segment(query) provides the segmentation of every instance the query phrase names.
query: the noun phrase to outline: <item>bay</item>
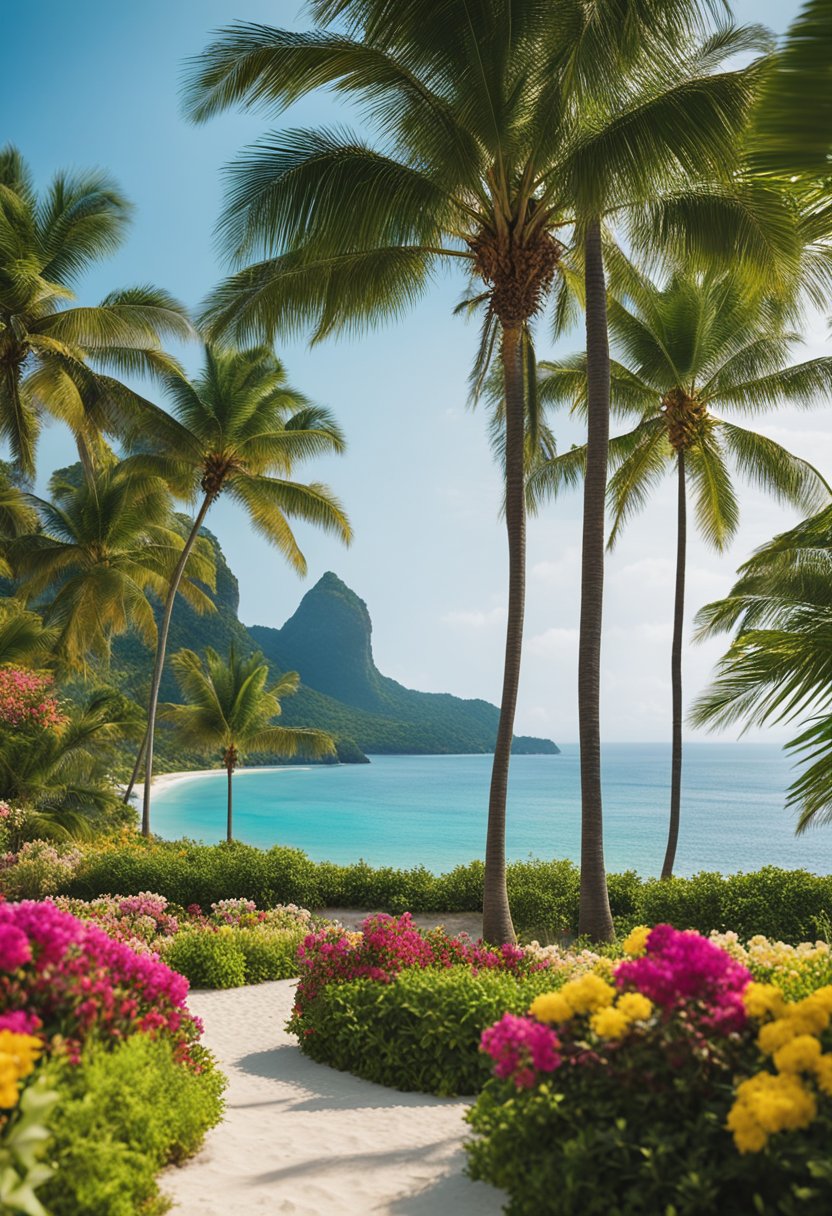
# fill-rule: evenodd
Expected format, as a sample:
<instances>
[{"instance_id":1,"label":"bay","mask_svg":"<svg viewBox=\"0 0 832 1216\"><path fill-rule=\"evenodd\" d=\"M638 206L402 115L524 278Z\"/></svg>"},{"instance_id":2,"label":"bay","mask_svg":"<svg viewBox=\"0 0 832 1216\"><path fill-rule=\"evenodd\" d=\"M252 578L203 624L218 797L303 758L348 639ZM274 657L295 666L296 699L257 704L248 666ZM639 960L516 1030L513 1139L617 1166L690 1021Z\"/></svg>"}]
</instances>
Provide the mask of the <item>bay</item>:
<instances>
[{"instance_id":1,"label":"bay","mask_svg":"<svg viewBox=\"0 0 832 1216\"><path fill-rule=\"evenodd\" d=\"M312 859L407 867L422 865L437 873L483 855L491 756L375 756L370 765L296 766L275 770L241 770L235 777L235 838L262 847L280 843L303 849ZM686 748L681 829L676 872L683 875L707 869L733 873L769 864L832 873L832 828L819 828L795 838L793 815L784 809L785 791L794 774L789 760L777 745L693 743ZM604 808L607 869L633 869L645 876L659 873L666 840L670 747L658 744L607 744L604 753ZM578 745L564 745L559 756L518 756L512 757L506 850L510 859L562 857L579 860L580 824ZM166 838L188 837L212 844L225 836L225 773L219 772L171 784L154 799L154 830Z\"/></svg>"}]
</instances>

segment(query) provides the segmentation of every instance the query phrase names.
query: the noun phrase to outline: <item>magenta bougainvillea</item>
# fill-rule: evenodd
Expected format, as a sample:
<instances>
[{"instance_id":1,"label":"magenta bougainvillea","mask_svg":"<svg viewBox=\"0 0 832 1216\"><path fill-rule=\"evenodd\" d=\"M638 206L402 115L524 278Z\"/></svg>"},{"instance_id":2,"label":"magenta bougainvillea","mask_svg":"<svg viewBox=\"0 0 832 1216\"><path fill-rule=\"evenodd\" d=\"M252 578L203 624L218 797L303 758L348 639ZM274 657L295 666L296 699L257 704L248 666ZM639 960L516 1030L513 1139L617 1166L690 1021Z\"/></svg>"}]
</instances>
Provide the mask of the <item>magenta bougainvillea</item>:
<instances>
[{"instance_id":1,"label":"magenta bougainvillea","mask_svg":"<svg viewBox=\"0 0 832 1216\"><path fill-rule=\"evenodd\" d=\"M187 1062L191 1046L202 1029L185 1005L189 982L152 955L140 955L123 942L114 940L95 924L81 921L49 902L24 901L20 903L0 903L0 1029L24 1029L64 1046L72 1059L77 1057L83 1044L90 1036L117 1042L134 1033L162 1034L174 1040L179 1057Z\"/></svg>"},{"instance_id":2,"label":"magenta bougainvillea","mask_svg":"<svg viewBox=\"0 0 832 1216\"><path fill-rule=\"evenodd\" d=\"M361 932L351 933L339 927L325 929L307 936L297 951L302 973L297 992L297 1013L328 983L363 978L387 984L404 968L446 968L456 965L470 966L474 971L499 970L513 972L539 970L547 964L528 960L522 948L508 944L495 949L473 941L464 936L450 937L440 929L422 934L413 923L409 912L397 918L383 913L369 917L362 923Z\"/></svg>"},{"instance_id":3,"label":"magenta bougainvillea","mask_svg":"<svg viewBox=\"0 0 832 1216\"><path fill-rule=\"evenodd\" d=\"M25 668L6 665L0 667L0 725L17 728L32 727L40 729L59 729L66 720L52 691L52 676Z\"/></svg>"}]
</instances>

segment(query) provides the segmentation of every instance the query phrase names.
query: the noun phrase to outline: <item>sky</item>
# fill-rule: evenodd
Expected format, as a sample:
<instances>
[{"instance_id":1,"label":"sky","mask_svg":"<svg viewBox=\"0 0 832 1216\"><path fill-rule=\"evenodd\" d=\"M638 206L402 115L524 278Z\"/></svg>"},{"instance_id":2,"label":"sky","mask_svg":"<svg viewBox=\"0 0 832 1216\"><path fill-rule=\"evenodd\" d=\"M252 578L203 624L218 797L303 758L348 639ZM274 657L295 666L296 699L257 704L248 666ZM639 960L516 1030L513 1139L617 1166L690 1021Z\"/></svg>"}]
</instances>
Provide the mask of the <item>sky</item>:
<instances>
[{"instance_id":1,"label":"sky","mask_svg":"<svg viewBox=\"0 0 832 1216\"><path fill-rule=\"evenodd\" d=\"M463 283L449 276L404 319L363 336L332 340L310 349L302 340L278 344L292 384L335 412L348 437L348 453L303 466L307 477L328 482L350 514L356 537L350 549L301 525L296 529L309 565L304 581L246 523L238 508L220 499L208 520L240 582L242 620L279 627L322 573L332 569L367 602L373 621L374 656L381 671L410 687L499 701L506 599L506 540L498 512L501 485L486 442L485 416L467 409L467 377L476 342L476 328L451 315ZM211 31L238 18L303 30L310 24L295 0L154 0L115 5L111 0L40 0L36 6L5 3L0 58L0 140L18 145L42 185L57 168L106 167L135 205L135 218L123 249L86 276L78 291L81 303L92 303L113 288L142 283L160 285L195 307L226 270L213 235L223 195L222 167L268 128L358 123L355 115L328 93L307 98L281 117L232 113L195 128L181 116L178 94L184 62L203 48ZM601 728L607 741L659 741L669 737L670 689L669 673L674 549L674 491L670 481L626 531L607 565ZM577 492L548 506L529 525L526 645L516 730L569 743L577 738L576 694L581 502ZM688 620L698 607L728 592L737 567L755 548L798 518L744 485L741 526L730 551L717 557L696 537L689 547ZM830 408L806 413L782 410L758 427L832 476ZM798 10L798 0L741 0L733 7L738 20L763 22L781 33ZM706 685L724 644L718 641L685 649L686 703ZM39 455L41 479L74 457L70 438L57 425L45 432ZM807 322L802 359L828 351L827 322L819 316ZM581 348L580 332L555 350L541 334L539 358ZM573 424L556 421L561 448L581 439ZM198 365L198 347L181 352L191 371ZM787 738L787 727L747 738Z\"/></svg>"}]
</instances>

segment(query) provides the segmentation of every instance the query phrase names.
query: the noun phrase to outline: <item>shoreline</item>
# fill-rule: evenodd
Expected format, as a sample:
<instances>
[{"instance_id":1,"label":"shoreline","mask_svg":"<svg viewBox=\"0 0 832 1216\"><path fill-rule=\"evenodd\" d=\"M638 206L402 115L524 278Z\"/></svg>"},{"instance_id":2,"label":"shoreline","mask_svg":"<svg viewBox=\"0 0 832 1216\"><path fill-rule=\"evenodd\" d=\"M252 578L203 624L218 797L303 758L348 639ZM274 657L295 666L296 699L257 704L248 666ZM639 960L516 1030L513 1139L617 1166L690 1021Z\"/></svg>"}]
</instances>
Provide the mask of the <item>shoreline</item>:
<instances>
[{"instance_id":1,"label":"shoreline","mask_svg":"<svg viewBox=\"0 0 832 1216\"><path fill-rule=\"evenodd\" d=\"M152 790L157 796L176 785L207 777L226 777L226 771L223 767L198 770L185 770L154 775L152 782ZM311 766L304 764L296 765L254 766L242 766L236 769L234 774L235 778L247 774L258 772L274 772L305 770ZM130 801L139 803L143 799L144 782L137 782L134 786Z\"/></svg>"}]
</instances>

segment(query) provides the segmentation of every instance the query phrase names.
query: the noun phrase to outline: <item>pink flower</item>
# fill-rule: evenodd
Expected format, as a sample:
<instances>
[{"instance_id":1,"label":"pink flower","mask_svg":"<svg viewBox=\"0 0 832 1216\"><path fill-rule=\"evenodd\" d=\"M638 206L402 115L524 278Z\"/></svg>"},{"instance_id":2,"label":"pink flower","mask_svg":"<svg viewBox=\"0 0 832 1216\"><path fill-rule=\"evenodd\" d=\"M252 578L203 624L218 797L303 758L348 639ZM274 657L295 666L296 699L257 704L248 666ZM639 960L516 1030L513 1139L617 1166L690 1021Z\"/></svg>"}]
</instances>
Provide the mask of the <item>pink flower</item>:
<instances>
[{"instance_id":1,"label":"pink flower","mask_svg":"<svg viewBox=\"0 0 832 1216\"><path fill-rule=\"evenodd\" d=\"M562 1064L562 1057L559 1053L560 1041L551 1027L538 1022L533 1018L507 1013L495 1024L483 1031L481 1038L481 1049L494 1060L494 1073L502 1079L511 1079L518 1088L531 1088L539 1079L539 1073L552 1073Z\"/></svg>"}]
</instances>

